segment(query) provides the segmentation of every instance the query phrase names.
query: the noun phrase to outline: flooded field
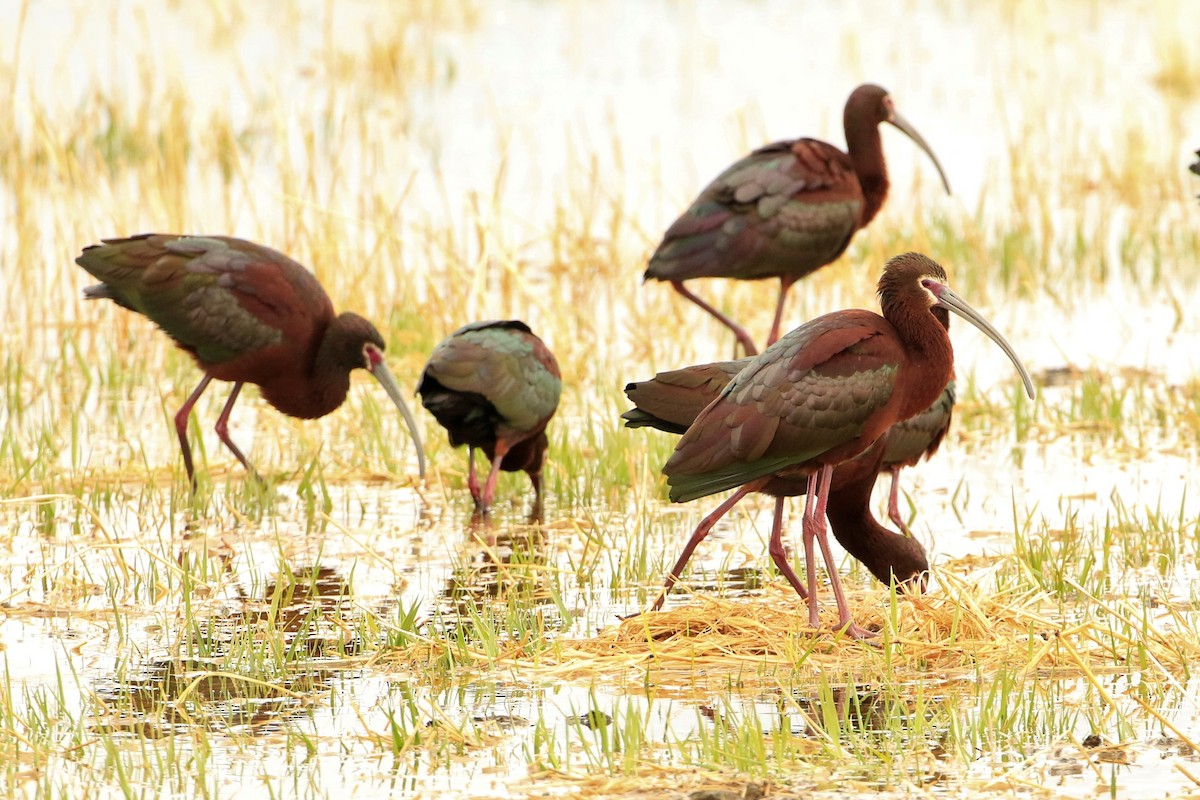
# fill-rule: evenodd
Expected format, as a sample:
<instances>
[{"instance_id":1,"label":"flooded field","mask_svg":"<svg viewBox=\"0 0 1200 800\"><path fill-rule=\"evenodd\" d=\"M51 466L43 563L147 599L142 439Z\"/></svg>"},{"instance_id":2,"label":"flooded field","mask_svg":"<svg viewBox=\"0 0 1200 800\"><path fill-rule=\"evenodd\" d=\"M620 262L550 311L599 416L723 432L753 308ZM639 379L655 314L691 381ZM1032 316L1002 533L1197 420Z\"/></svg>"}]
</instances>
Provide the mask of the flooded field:
<instances>
[{"instance_id":1,"label":"flooded field","mask_svg":"<svg viewBox=\"0 0 1200 800\"><path fill-rule=\"evenodd\" d=\"M1186 2L956 4L918 0L885 10L873 3L701 2L173 2L33 0L0 6L0 424L0 795L16 797L677 797L691 800L831 796L1187 797L1200 791L1199 594L1200 509L1194 478L1200 418L1199 178L1186 170L1200 144L1200 66ZM809 630L806 609L767 557L773 500L748 496L700 547L663 611L622 620L650 604L689 533L720 499L670 504L661 470L678 437L620 426L625 384L665 369L735 356L730 333L642 273L664 230L718 170L762 143L809 134L843 146L840 111L859 83L881 83L937 153L954 191L947 197L924 154L891 128L882 133L893 187L887 205L837 262L792 288L788 325L840 308L878 308L874 283L889 256L918 249L945 265L952 286L996 323L1035 374L1037 399L1029 402L1005 357L966 324L952 327L960 399L938 456L902 473L902 510L934 567L923 596L892 591L838 550L855 619L880 633L874 645ZM356 376L344 407L314 422L280 415L250 389L233 410L229 432L265 479L256 483L213 433L229 385L209 388L190 423L200 486L189 492L172 420L202 375L151 323L108 302L84 303L78 251L102 238L150 231L235 235L275 247L314 269L337 308L361 312L383 332L388 366L410 394L434 345L468 320L520 317L549 344L563 369L563 398L552 424L540 521L524 474L503 475L490 519L474 516L465 456L414 400L431 467L420 480L407 429L374 381ZM761 340L772 322L775 283L701 280L697 288ZM800 566L799 500L790 501L787 540ZM887 480L880 480L872 508L886 523Z\"/></svg>"}]
</instances>

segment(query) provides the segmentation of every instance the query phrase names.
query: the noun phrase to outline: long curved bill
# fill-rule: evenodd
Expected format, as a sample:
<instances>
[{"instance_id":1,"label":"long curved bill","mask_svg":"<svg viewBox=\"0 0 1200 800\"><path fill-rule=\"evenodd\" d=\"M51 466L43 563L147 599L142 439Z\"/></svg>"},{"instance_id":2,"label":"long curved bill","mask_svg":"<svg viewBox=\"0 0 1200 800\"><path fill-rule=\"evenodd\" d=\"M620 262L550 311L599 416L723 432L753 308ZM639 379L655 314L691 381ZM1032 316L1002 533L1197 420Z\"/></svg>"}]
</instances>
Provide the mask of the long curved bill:
<instances>
[{"instance_id":1,"label":"long curved bill","mask_svg":"<svg viewBox=\"0 0 1200 800\"><path fill-rule=\"evenodd\" d=\"M898 113L893 111L892 117L889 122L903 132L927 154L934 164L942 181L947 194L951 194L951 190L942 166L930 147L924 139L911 124Z\"/></svg>"},{"instance_id":2,"label":"long curved bill","mask_svg":"<svg viewBox=\"0 0 1200 800\"><path fill-rule=\"evenodd\" d=\"M416 422L404 400L399 386L381 358L370 365L368 369L384 389L398 409L407 425L415 447L417 456L419 476L423 478L425 474L426 460L420 436L417 427Z\"/></svg>"},{"instance_id":3,"label":"long curved bill","mask_svg":"<svg viewBox=\"0 0 1200 800\"><path fill-rule=\"evenodd\" d=\"M1012 347L1002 335L978 312L952 290L943 284L939 284L939 290L935 293L939 300L939 304L954 312L978 328L994 341L1010 359L1018 370L1030 399L1035 398L1035 389L1030 375Z\"/></svg>"}]
</instances>

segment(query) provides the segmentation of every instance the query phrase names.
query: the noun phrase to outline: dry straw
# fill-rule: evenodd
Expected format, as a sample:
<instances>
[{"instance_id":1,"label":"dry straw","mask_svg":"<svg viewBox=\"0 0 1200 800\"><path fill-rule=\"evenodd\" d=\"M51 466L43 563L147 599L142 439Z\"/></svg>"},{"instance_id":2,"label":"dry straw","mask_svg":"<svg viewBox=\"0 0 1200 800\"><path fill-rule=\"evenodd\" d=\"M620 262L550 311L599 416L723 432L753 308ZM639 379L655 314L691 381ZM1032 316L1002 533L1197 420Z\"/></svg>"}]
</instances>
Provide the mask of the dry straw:
<instances>
[{"instance_id":1,"label":"dry straw","mask_svg":"<svg viewBox=\"0 0 1200 800\"><path fill-rule=\"evenodd\" d=\"M1097 676L1148 669L1153 680L1175 683L1200 652L1200 642L1191 626L1178 624L1169 605L1159 620L1146 619L1139 605L1124 598L1089 598L1087 615L1065 608L1051 593L1030 589L996 592L983 587L979 580L942 570L936 574L937 589L920 596L893 595L876 587L849 593L856 620L881 633L872 644L856 643L826 630L815 632L808 627L805 607L785 584L773 584L762 593L732 598L698 594L677 607L616 622L589 639L562 639L550 644L511 641L497 656L476 652L466 667L519 669L525 677L620 679L632 670L654 670L658 682L672 683L668 674L693 685L699 675L709 682L728 675L771 674L783 669L800 673L849 675L865 681L957 681L997 673L1081 679L1106 692ZM413 663L436 658L451 646L431 637L386 655L384 660ZM822 618L827 625L835 620L831 609ZM456 659L461 665L465 652L456 646ZM1130 652L1138 653L1139 663L1131 663ZM885 662L890 674L879 673Z\"/></svg>"}]
</instances>

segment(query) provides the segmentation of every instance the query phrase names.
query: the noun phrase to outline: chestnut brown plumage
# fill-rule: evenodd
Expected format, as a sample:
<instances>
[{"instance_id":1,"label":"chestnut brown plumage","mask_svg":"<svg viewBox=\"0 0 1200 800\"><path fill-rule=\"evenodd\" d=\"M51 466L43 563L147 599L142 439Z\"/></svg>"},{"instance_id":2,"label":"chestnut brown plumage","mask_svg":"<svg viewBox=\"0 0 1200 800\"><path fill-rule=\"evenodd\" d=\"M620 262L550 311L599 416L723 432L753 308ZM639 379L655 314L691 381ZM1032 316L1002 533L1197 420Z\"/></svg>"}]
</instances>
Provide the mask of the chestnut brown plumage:
<instances>
[{"instance_id":1,"label":"chestnut brown plumage","mask_svg":"<svg viewBox=\"0 0 1200 800\"><path fill-rule=\"evenodd\" d=\"M990 324L947 286L944 269L923 255L910 253L889 260L878 283L883 316L862 310L843 311L818 317L787 334L744 367L686 431L662 471L667 475L673 501L680 502L735 488L724 509L751 491L768 491L777 480L807 480L803 532L808 582L801 582L781 565L781 570L802 595L807 593L811 625L818 627L815 546L820 545L839 610L839 627L855 638L871 635L854 624L840 584L826 536L826 511L835 467L868 451L890 427L931 407L953 375L953 352L945 328L931 311L937 305L959 314L991 337L1015 363L1032 398L1032 380L1010 346Z\"/></svg>"},{"instance_id":2,"label":"chestnut brown plumage","mask_svg":"<svg viewBox=\"0 0 1200 800\"><path fill-rule=\"evenodd\" d=\"M844 119L847 153L824 141L806 138L768 144L730 166L708 185L686 211L670 227L650 260L644 278L670 282L674 289L731 329L748 355L758 352L747 331L685 287L685 282L696 278L719 277L746 280L779 278L780 289L768 345L778 338L787 291L793 283L841 256L856 231L866 226L877 214L888 194L889 182L878 125L888 122L906 134L931 158L948 193L950 188L938 160L923 138L896 110L886 89L866 83L856 88L845 103Z\"/></svg>"},{"instance_id":3,"label":"chestnut brown plumage","mask_svg":"<svg viewBox=\"0 0 1200 800\"><path fill-rule=\"evenodd\" d=\"M306 419L321 417L341 406L348 393L351 370L365 368L379 381L404 418L416 448L419 474L424 475L424 454L414 420L383 359L384 341L373 325L359 315L347 312L336 316L330 299L311 271L276 250L232 237L145 234L86 247L75 261L102 283L84 288L87 299L109 299L152 320L195 360L205 376L174 416L188 480L194 490L196 479L187 432L188 416L213 378L235 384L214 428L221 440L252 475L255 470L228 435L228 418L244 383L258 384L265 400L283 414Z\"/></svg>"},{"instance_id":4,"label":"chestnut brown plumage","mask_svg":"<svg viewBox=\"0 0 1200 800\"><path fill-rule=\"evenodd\" d=\"M880 582L922 589L929 564L923 547L912 537L897 509L898 471L937 449L949 423L954 397L953 380L929 409L911 419L898 422L865 453L834 468L827 513L833 535L849 554L864 564ZM701 412L752 359L710 363L661 372L651 379L627 384L624 392L636 407L622 414L626 427L650 427L682 435ZM782 575L788 576L792 571L782 546L782 498L805 494L808 481L782 478L773 481L762 491L777 498L770 553ZM724 514L713 512L698 526L666 578L662 592L648 610L657 610L683 572L695 548ZM888 514L905 535L897 535L878 523L870 509L870 496L879 474L886 469L892 476L892 496ZM803 597L808 594L801 581L789 579ZM731 510L733 503L723 504L718 511ZM912 454L923 440L926 450ZM935 315L945 315L945 309L934 308Z\"/></svg>"}]
</instances>

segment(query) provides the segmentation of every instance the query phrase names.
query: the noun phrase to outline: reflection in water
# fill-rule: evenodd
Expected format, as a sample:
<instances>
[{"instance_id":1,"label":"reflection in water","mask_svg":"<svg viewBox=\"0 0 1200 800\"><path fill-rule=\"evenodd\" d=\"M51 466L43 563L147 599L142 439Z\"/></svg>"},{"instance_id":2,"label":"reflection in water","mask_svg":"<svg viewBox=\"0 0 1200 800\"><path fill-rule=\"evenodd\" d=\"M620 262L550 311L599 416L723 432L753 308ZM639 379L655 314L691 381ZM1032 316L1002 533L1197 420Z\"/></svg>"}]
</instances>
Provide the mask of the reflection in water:
<instances>
[{"instance_id":1,"label":"reflection in water","mask_svg":"<svg viewBox=\"0 0 1200 800\"><path fill-rule=\"evenodd\" d=\"M528 599L549 598L546 581L548 570L548 536L542 527L534 526L496 530L486 519L474 520L466 532L472 551L468 564L451 570L441 597L450 601L458 613L465 611L464 603L468 598L479 602L487 598L499 599L515 595Z\"/></svg>"},{"instance_id":2,"label":"reflection in water","mask_svg":"<svg viewBox=\"0 0 1200 800\"><path fill-rule=\"evenodd\" d=\"M754 566L746 566L710 571L693 571L688 574L687 586L692 593L718 594L728 598L740 597L763 588L766 583L763 570ZM681 594L668 595L665 605L669 607L694 602L694 598Z\"/></svg>"},{"instance_id":3,"label":"reflection in water","mask_svg":"<svg viewBox=\"0 0 1200 800\"><path fill-rule=\"evenodd\" d=\"M475 517L466 529L463 562L448 571L444 588L439 592L434 618L430 623L431 633L443 633L472 642L480 636L480 629L491 631L499 638L522 639L531 635L542 636L548 630L562 629L557 568L550 564L550 542L547 530L539 525L497 528L489 519Z\"/></svg>"},{"instance_id":4,"label":"reflection in water","mask_svg":"<svg viewBox=\"0 0 1200 800\"><path fill-rule=\"evenodd\" d=\"M797 691L779 697L781 724L786 720L792 734L810 736L822 734L843 735L851 732L872 734L877 733L894 733L906 731L914 711L911 698L870 685L829 687L829 693L818 696L806 696Z\"/></svg>"},{"instance_id":5,"label":"reflection in water","mask_svg":"<svg viewBox=\"0 0 1200 800\"><path fill-rule=\"evenodd\" d=\"M234 673L223 673L217 663L205 660L163 660L144 663L137 678L98 686L94 695L97 701L96 718L90 727L95 732L128 733L145 738L159 738L184 732L196 725L213 732L260 736L282 731L288 723L307 714L312 705L309 698L324 690L324 683L317 680L316 673L301 674L265 684Z\"/></svg>"},{"instance_id":6,"label":"reflection in water","mask_svg":"<svg viewBox=\"0 0 1200 800\"><path fill-rule=\"evenodd\" d=\"M333 568L319 566L303 570L290 570L265 585L260 597L253 597L239 589L234 609L197 621L186 633L182 659L154 658L134 667L119 665L112 677L100 678L94 695L98 702L92 727L97 732L126 732L147 738L174 735L197 725L209 731L259 736L283 730L287 723L307 714L316 696L327 691L336 665L324 669L316 659L335 657L340 659L371 646L356 635L351 615L357 613L349 604L349 582Z\"/></svg>"}]
</instances>

